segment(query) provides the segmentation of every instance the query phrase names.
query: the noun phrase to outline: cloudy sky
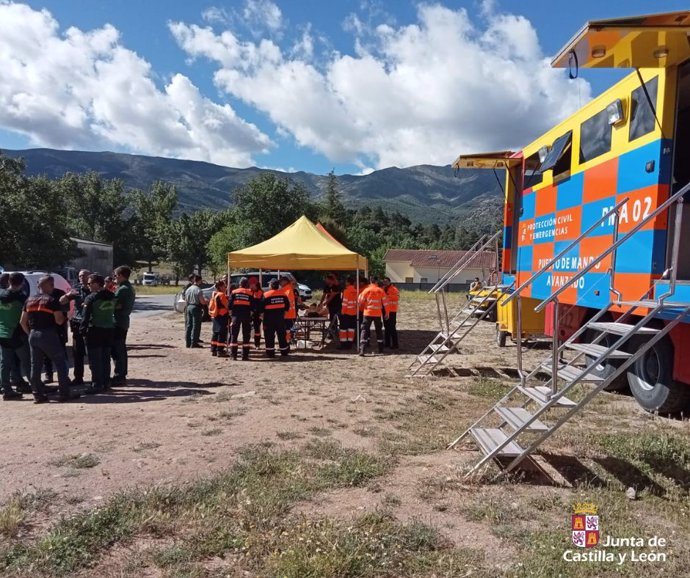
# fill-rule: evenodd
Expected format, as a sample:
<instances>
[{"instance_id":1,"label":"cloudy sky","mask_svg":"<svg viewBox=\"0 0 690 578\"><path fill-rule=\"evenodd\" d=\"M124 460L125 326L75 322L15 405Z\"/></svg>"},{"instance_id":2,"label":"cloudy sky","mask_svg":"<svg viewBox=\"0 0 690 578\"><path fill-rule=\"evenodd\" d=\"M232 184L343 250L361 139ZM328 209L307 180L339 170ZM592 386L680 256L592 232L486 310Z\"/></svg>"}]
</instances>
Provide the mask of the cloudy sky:
<instances>
[{"instance_id":1,"label":"cloudy sky","mask_svg":"<svg viewBox=\"0 0 690 578\"><path fill-rule=\"evenodd\" d=\"M238 0L230 2L175 0L51 0L19 2L0 0L0 149L40 147L86 150L109 150L207 161L234 167L256 166L315 172L359 173L389 166L450 163L458 153L521 147L607 86L619 73L585 71L577 81L568 80L566 72L549 68L549 59L587 20L687 8L678 0L650 0L557 2L545 0L448 0L439 3L402 0Z\"/></svg>"}]
</instances>

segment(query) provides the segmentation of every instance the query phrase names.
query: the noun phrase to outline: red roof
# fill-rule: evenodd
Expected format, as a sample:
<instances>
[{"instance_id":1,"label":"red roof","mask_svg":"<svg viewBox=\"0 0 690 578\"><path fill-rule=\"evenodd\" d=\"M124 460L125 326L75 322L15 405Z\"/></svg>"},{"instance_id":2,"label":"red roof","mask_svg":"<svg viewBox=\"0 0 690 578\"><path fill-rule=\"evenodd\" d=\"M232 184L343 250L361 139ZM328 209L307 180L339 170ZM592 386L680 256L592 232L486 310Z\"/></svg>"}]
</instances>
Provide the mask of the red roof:
<instances>
[{"instance_id":1,"label":"red roof","mask_svg":"<svg viewBox=\"0 0 690 578\"><path fill-rule=\"evenodd\" d=\"M385 262L408 262L412 267L421 268L451 268L464 256L469 252L467 251L427 250L389 249L384 256ZM474 256L470 260L468 264L468 268L477 269L492 269L496 267L496 253L489 251L482 251L480 252L474 252Z\"/></svg>"}]
</instances>

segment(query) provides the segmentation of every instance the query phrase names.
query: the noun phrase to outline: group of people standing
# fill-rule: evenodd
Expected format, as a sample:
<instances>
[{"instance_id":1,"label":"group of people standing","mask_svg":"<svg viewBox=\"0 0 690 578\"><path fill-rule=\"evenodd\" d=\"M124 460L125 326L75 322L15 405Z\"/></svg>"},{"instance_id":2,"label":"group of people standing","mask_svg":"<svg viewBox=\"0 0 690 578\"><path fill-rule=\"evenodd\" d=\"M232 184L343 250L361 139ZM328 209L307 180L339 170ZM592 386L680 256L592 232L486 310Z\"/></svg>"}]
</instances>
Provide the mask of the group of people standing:
<instances>
[{"instance_id":1,"label":"group of people standing","mask_svg":"<svg viewBox=\"0 0 690 578\"><path fill-rule=\"evenodd\" d=\"M238 358L240 351L242 361L250 358L252 331L254 349L260 349L262 334L265 342L265 356L272 358L279 352L282 357L288 356L293 336L293 328L298 316L297 311L304 308L295 279L285 275L271 282L266 293L262 290L260 281L256 277L240 279L239 286L228 286L225 277L215 283L213 292L208 300L204 297L201 287L202 278L198 275L191 275L189 284L182 295L186 303L185 318L185 343L187 348L201 348L201 324L203 308L207 306L213 325L211 343L212 356ZM399 292L386 276L383 280L360 278L358 293L354 277L348 277L342 289L336 274L330 273L326 277L323 293L317 309L327 308L330 319L330 329L338 338L340 350L351 349L357 343L356 334L358 319L361 328L358 353L364 355L369 346L372 323L376 333L378 352L382 353L385 347L398 350L397 317L399 302Z\"/></svg>"},{"instance_id":2,"label":"group of people standing","mask_svg":"<svg viewBox=\"0 0 690 578\"><path fill-rule=\"evenodd\" d=\"M39 279L36 294L29 296L25 276L19 272L1 275L0 282L0 377L4 400L22 399L24 393L33 393L34 403L46 403L53 388L45 385L53 381L53 370L58 374L58 401L65 402L80 397L81 393L95 394L126 383L128 361L126 341L135 294L129 280L131 269L126 266L119 266L114 273L117 286L108 286L106 277L86 270L79 271L79 285L66 293L55 287L53 277L47 274ZM66 344L68 325L71 330L74 373L69 379ZM91 371L91 385L72 389L72 386L85 386L84 375L86 357ZM111 357L114 362L114 374L111 378ZM41 377L45 370L45 382Z\"/></svg>"},{"instance_id":3,"label":"group of people standing","mask_svg":"<svg viewBox=\"0 0 690 578\"><path fill-rule=\"evenodd\" d=\"M399 291L391 282L390 278L385 277L380 281L375 277L370 280L361 277L359 281L359 294L356 289L354 277L347 277L342 291L336 275L332 273L326 276L326 282L320 304L328 308L332 326L337 322L338 327L339 349L351 349L356 341L355 337L359 311L360 324L359 355L363 356L368 348L371 335L371 326L374 325L376 335L378 352L383 354L384 346L394 350L399 348L397 328L397 316L400 296Z\"/></svg>"},{"instance_id":4,"label":"group of people standing","mask_svg":"<svg viewBox=\"0 0 690 578\"><path fill-rule=\"evenodd\" d=\"M266 357L275 357L277 344L280 355L284 357L289 354L293 328L298 309L303 307L295 281L287 276L271 281L268 290L264 293L257 278L241 278L238 286L228 286L225 277L215 283L214 290L207 303L200 288L201 277L193 274L190 278L190 284L184 292L186 311L185 341L188 348L202 348L200 337L202 307L207 306L213 325L211 343L211 355L219 357L228 357L228 347L230 357L237 359L241 348L241 360L248 360L251 348L251 335L253 330L255 348L259 349L263 330Z\"/></svg>"}]
</instances>

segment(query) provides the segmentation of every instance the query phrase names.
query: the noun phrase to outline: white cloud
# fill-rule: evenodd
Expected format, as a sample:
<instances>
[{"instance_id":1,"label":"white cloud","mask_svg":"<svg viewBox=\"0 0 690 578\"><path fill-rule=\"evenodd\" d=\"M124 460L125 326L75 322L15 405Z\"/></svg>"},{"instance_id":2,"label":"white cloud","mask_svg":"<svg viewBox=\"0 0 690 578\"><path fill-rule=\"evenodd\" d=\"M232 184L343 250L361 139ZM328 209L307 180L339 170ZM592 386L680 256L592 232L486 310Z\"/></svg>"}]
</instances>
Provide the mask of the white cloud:
<instances>
[{"instance_id":1,"label":"white cloud","mask_svg":"<svg viewBox=\"0 0 690 578\"><path fill-rule=\"evenodd\" d=\"M234 166L248 166L253 164L252 154L266 150L271 144L270 139L255 126L238 117L229 105L215 103L203 96L187 77L176 73L162 90L155 85L149 63L121 45L118 31L110 25L87 32L71 27L61 34L58 23L47 10L38 11L22 4L0 3L0 127L27 135L33 144L61 148L123 148L130 151L207 161Z\"/></svg>"},{"instance_id":2,"label":"white cloud","mask_svg":"<svg viewBox=\"0 0 690 578\"><path fill-rule=\"evenodd\" d=\"M218 64L214 79L219 88L267 114L281 132L292 135L297 143L327 156L332 161L353 162L362 167L406 166L423 163L446 164L460 153L522 146L579 107L581 99L589 99L589 85L579 79L580 90L560 71L550 69L532 24L523 17L497 12L492 1L482 3L481 22L473 21L464 9L453 10L437 4L420 4L415 24L400 26L386 18L376 27L354 15L347 20L347 28L355 34L355 56L333 53L322 67L315 64L308 51L283 50L271 40L245 41L228 29L219 35L208 28L174 22L169 26L179 45L193 58L205 57Z\"/></svg>"},{"instance_id":3,"label":"white cloud","mask_svg":"<svg viewBox=\"0 0 690 578\"><path fill-rule=\"evenodd\" d=\"M254 25L256 31L264 27L272 32L277 32L282 28L283 24L282 12L278 6L269 0L246 0L242 14L247 25Z\"/></svg>"}]
</instances>

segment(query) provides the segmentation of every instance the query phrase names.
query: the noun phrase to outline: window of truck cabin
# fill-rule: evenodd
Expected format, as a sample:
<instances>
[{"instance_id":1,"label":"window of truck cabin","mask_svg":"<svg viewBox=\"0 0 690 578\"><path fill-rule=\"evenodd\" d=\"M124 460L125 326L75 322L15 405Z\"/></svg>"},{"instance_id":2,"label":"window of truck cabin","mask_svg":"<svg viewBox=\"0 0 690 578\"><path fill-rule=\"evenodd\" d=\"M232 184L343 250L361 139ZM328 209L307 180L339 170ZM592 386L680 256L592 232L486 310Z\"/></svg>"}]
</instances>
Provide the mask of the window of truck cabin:
<instances>
[{"instance_id":1,"label":"window of truck cabin","mask_svg":"<svg viewBox=\"0 0 690 578\"><path fill-rule=\"evenodd\" d=\"M580 141L580 163L584 163L600 156L610 151L611 149L613 127L608 121L608 114L606 108L581 124Z\"/></svg>"},{"instance_id":2,"label":"window of truck cabin","mask_svg":"<svg viewBox=\"0 0 690 578\"><path fill-rule=\"evenodd\" d=\"M553 168L553 178L554 182L568 176L571 168L572 145L572 131L568 131L563 135L555 140L547 154L545 159L540 168L541 173Z\"/></svg>"},{"instance_id":3,"label":"window of truck cabin","mask_svg":"<svg viewBox=\"0 0 690 578\"><path fill-rule=\"evenodd\" d=\"M629 134L629 142L652 132L655 127L655 111L657 99L658 87L658 77L655 77L645 83L648 95L650 100L648 100L643 85L632 91L631 100L631 116Z\"/></svg>"}]
</instances>

